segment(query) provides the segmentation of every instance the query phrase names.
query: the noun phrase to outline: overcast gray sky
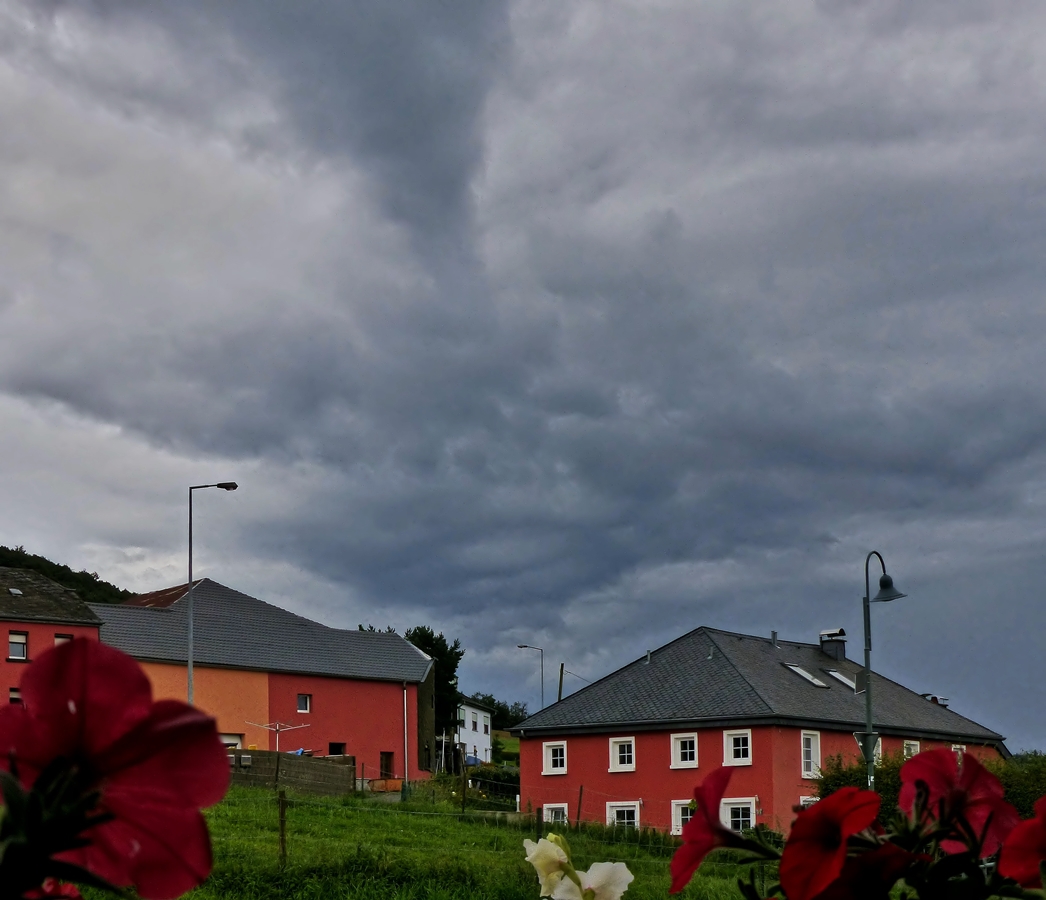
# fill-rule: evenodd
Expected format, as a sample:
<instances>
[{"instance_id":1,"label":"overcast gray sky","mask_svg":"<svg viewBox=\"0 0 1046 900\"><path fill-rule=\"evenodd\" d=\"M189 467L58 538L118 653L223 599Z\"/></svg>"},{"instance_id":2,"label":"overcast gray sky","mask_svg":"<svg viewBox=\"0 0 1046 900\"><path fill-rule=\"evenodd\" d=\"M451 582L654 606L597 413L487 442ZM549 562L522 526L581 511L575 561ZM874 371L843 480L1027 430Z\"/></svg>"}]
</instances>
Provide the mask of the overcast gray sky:
<instances>
[{"instance_id":1,"label":"overcast gray sky","mask_svg":"<svg viewBox=\"0 0 1046 900\"><path fill-rule=\"evenodd\" d=\"M461 686L538 706L537 658L516 643L545 647L546 697L554 696L557 664L592 679L699 625L813 641L819 629L844 625L859 656L864 556L877 548L908 599L874 609L875 667L912 688L950 696L955 709L1009 736L1009 747L1046 749L1046 684L1041 677L1046 579L1046 277L1046 7L1041 2L645 0L425 0L153 2L0 2L0 539L143 592L185 579L187 484L237 479L240 491L196 495L195 572L336 626L429 624L464 643Z\"/></svg>"}]
</instances>

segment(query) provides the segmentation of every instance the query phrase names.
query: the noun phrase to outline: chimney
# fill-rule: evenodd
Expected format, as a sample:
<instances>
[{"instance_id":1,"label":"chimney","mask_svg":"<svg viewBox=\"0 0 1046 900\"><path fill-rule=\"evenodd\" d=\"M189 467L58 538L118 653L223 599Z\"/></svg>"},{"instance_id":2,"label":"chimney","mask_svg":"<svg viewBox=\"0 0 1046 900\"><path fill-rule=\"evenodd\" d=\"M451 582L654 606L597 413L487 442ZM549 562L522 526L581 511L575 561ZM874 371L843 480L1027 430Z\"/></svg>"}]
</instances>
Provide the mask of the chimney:
<instances>
[{"instance_id":1,"label":"chimney","mask_svg":"<svg viewBox=\"0 0 1046 900\"><path fill-rule=\"evenodd\" d=\"M778 647L778 639L777 641L778 633L776 630L771 630L771 638L772 646L776 648Z\"/></svg>"},{"instance_id":2,"label":"chimney","mask_svg":"<svg viewBox=\"0 0 1046 900\"><path fill-rule=\"evenodd\" d=\"M846 642L845 631L842 627L834 629L828 629L821 631L819 636L821 651L836 661L841 661L846 659L845 647Z\"/></svg>"}]
</instances>

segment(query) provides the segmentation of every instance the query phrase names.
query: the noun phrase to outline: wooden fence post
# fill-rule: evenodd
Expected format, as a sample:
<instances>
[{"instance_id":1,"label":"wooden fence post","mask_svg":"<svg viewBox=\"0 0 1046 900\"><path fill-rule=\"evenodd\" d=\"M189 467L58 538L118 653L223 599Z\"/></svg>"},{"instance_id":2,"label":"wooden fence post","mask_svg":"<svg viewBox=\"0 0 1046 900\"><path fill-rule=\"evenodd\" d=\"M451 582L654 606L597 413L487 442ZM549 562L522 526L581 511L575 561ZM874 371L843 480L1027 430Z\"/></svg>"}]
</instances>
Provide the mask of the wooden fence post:
<instances>
[{"instance_id":1,"label":"wooden fence post","mask_svg":"<svg viewBox=\"0 0 1046 900\"><path fill-rule=\"evenodd\" d=\"M579 787L579 792L576 815L575 826L576 830L580 830L581 813L583 793L583 783Z\"/></svg>"},{"instance_id":2,"label":"wooden fence post","mask_svg":"<svg viewBox=\"0 0 1046 900\"><path fill-rule=\"evenodd\" d=\"M464 814L466 810L467 785L468 781L467 776L467 759L465 751L461 750L462 777L462 813Z\"/></svg>"},{"instance_id":3,"label":"wooden fence post","mask_svg":"<svg viewBox=\"0 0 1046 900\"><path fill-rule=\"evenodd\" d=\"M279 833L279 855L281 868L286 865L287 848L286 847L286 813L287 803L285 790L282 789L278 791L278 811Z\"/></svg>"}]
</instances>

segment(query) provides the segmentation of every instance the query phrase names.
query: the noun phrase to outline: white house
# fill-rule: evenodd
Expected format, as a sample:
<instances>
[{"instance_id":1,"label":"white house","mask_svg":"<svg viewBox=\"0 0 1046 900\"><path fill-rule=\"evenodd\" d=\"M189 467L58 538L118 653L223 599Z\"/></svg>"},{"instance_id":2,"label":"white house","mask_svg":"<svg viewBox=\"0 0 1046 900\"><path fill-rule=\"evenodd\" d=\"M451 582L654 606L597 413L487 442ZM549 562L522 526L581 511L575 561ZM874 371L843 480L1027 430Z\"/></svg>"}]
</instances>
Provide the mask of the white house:
<instances>
[{"instance_id":1,"label":"white house","mask_svg":"<svg viewBox=\"0 0 1046 900\"><path fill-rule=\"evenodd\" d=\"M455 737L456 744L463 745L470 764L486 763L492 760L491 727L491 719L493 710L471 699L463 697L459 699L458 714L458 727Z\"/></svg>"}]
</instances>

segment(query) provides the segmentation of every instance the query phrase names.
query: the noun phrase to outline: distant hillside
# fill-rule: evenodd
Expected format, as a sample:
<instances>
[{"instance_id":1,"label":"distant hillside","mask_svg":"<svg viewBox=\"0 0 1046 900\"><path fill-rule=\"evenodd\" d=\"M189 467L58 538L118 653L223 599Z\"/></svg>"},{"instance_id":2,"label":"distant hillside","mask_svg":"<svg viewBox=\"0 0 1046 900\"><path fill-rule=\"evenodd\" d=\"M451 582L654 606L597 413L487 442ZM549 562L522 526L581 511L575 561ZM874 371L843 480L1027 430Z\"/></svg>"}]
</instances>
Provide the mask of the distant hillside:
<instances>
[{"instance_id":1,"label":"distant hillside","mask_svg":"<svg viewBox=\"0 0 1046 900\"><path fill-rule=\"evenodd\" d=\"M87 602L118 603L132 596L132 592L100 580L97 574L84 571L75 572L67 566L53 562L41 556L27 553L23 547L9 548L0 544L0 566L33 570L66 587L76 590L81 598Z\"/></svg>"}]
</instances>

